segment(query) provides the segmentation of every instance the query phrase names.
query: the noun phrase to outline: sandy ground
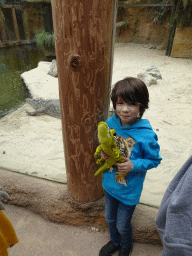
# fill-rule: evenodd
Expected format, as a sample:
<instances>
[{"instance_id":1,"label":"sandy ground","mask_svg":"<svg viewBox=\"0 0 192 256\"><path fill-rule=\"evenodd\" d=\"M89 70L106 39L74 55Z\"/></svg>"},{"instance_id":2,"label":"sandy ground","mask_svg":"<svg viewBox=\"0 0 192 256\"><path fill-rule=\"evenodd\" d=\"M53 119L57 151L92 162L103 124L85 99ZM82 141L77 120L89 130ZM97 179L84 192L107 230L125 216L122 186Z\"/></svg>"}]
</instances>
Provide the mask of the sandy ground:
<instances>
[{"instance_id":1,"label":"sandy ground","mask_svg":"<svg viewBox=\"0 0 192 256\"><path fill-rule=\"evenodd\" d=\"M150 65L155 65L159 70L162 76L162 80L158 80L158 84L148 87L150 96L150 107L145 113L143 118L148 118L158 136L161 149L160 153L163 158L162 163L155 169L149 170L147 174L141 199L141 203L150 205L159 206L166 189L173 177L192 153L192 135L191 131L192 123L192 59L182 59L166 57L163 51L145 48L141 45L131 44L116 44L114 52L114 60L112 84L121 79L127 76L132 76L136 77ZM22 173L66 183L66 176L63 147L61 125L61 120L46 115L31 117L26 115L25 110L31 110L32 109L27 103L19 109L9 114L0 120L0 167ZM33 97L40 97L45 99L52 98L58 98L58 79L47 75L49 64L40 63L39 67L23 74L24 78L28 80L29 88L32 93Z\"/></svg>"}]
</instances>

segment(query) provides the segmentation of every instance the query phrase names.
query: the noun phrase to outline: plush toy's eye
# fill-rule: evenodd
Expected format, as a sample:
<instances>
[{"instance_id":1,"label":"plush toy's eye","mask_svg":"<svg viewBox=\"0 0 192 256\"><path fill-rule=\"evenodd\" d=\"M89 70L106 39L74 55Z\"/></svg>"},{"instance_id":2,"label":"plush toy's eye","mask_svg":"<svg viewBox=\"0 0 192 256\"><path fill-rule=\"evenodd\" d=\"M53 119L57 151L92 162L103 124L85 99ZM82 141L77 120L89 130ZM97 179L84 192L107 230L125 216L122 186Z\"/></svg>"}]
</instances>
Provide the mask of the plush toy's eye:
<instances>
[{"instance_id":1,"label":"plush toy's eye","mask_svg":"<svg viewBox=\"0 0 192 256\"><path fill-rule=\"evenodd\" d=\"M116 132L112 135L116 136Z\"/></svg>"}]
</instances>

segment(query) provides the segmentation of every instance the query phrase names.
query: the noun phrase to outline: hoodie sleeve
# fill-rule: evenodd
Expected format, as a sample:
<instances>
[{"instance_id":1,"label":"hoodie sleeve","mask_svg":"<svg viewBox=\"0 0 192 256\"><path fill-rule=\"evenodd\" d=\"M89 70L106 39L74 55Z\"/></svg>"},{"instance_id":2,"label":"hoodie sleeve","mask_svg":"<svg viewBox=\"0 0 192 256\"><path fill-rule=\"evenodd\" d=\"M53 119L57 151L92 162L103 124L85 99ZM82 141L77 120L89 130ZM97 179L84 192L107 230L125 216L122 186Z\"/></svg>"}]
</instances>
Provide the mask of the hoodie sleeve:
<instances>
[{"instance_id":1,"label":"hoodie sleeve","mask_svg":"<svg viewBox=\"0 0 192 256\"><path fill-rule=\"evenodd\" d=\"M133 168L131 172L135 172L146 171L153 168L157 167L160 163L162 159L163 158L159 155L160 147L157 141L158 141L157 135L154 132L154 137L153 135L149 141L149 137L146 139L140 142L139 143L140 148L142 151L142 156L138 157L139 158L135 157L130 159L133 163Z\"/></svg>"}]
</instances>

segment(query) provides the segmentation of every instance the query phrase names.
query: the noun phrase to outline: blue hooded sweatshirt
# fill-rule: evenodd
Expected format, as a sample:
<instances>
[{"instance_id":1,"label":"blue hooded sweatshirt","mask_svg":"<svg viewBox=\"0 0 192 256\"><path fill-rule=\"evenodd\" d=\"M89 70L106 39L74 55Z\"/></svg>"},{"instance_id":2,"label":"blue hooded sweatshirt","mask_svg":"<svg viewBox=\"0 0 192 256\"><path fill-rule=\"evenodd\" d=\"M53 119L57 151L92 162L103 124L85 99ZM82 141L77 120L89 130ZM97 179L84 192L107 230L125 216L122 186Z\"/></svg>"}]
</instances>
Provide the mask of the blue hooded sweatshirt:
<instances>
[{"instance_id":1,"label":"blue hooded sweatshirt","mask_svg":"<svg viewBox=\"0 0 192 256\"><path fill-rule=\"evenodd\" d=\"M115 177L116 167L114 167L112 171L108 170L103 173L103 187L109 194L123 203L127 205L137 205L139 202L141 194L143 188L143 184L146 174L147 170L151 169L158 166L162 159L159 154L160 148L158 142L157 144L158 139L156 134L153 130L148 120L146 119L142 119L138 122L132 125L126 126L122 126L119 118L115 115L105 120L111 130L111 128L116 129L116 135L122 136L125 139L129 137L132 137L136 143L134 147L131 152L130 159L133 163L133 169L127 174L126 178L126 182L127 186L125 186L116 182Z\"/></svg>"}]
</instances>

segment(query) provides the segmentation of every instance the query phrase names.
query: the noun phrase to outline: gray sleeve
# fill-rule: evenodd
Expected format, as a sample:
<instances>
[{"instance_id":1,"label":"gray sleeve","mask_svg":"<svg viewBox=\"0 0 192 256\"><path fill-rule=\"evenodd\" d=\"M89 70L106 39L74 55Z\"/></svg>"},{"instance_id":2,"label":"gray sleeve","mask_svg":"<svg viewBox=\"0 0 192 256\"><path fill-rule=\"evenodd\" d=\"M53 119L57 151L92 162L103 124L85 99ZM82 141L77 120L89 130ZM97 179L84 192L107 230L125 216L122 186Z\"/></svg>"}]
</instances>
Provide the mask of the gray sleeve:
<instances>
[{"instance_id":1,"label":"gray sleeve","mask_svg":"<svg viewBox=\"0 0 192 256\"><path fill-rule=\"evenodd\" d=\"M175 176L169 185L165 193L163 198L155 221L163 244L163 251L161 256L185 256L192 255L192 217L192 155L185 163Z\"/></svg>"}]
</instances>

